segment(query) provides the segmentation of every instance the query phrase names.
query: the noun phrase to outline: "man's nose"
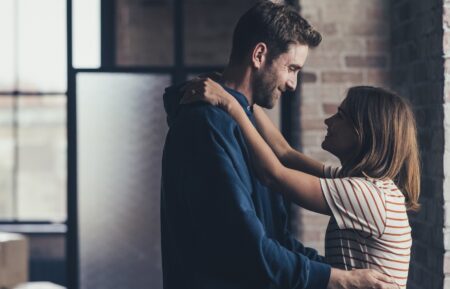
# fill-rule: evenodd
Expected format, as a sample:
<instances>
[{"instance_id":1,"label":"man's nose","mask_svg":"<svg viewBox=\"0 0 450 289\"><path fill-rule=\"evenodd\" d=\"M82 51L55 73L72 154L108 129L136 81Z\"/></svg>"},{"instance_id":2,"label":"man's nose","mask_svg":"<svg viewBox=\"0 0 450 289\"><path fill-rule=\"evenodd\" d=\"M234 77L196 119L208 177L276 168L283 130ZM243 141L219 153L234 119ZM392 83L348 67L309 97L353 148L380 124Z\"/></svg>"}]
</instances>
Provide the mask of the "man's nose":
<instances>
[{"instance_id":1,"label":"man's nose","mask_svg":"<svg viewBox=\"0 0 450 289\"><path fill-rule=\"evenodd\" d=\"M293 91L295 91L297 83L297 77L295 77L288 79L288 81L286 82L286 86L288 90Z\"/></svg>"}]
</instances>

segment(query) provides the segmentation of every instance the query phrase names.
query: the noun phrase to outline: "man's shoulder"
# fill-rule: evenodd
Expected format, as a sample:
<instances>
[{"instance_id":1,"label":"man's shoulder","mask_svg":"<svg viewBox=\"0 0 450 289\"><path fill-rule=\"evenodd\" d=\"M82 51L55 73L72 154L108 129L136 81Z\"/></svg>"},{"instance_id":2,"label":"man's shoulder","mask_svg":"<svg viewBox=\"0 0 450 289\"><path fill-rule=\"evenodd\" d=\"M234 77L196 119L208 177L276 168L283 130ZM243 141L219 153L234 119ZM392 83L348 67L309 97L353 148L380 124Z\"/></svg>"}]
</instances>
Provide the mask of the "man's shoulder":
<instances>
[{"instance_id":1,"label":"man's shoulder","mask_svg":"<svg viewBox=\"0 0 450 289\"><path fill-rule=\"evenodd\" d=\"M185 105L180 113L179 118L176 122L182 123L184 127L190 127L194 129L209 128L213 129L222 130L234 129L237 125L233 118L225 111L215 106L209 104L203 103L194 103Z\"/></svg>"}]
</instances>

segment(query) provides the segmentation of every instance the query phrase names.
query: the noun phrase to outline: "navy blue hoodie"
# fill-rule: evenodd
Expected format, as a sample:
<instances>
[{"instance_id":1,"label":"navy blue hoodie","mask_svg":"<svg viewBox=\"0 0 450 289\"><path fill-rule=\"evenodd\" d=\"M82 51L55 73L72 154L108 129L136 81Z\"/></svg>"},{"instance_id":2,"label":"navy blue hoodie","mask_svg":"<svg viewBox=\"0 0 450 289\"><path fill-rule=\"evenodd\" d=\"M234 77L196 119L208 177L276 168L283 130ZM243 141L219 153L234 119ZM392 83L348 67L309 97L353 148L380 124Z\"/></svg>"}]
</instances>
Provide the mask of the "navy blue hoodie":
<instances>
[{"instance_id":1,"label":"navy blue hoodie","mask_svg":"<svg viewBox=\"0 0 450 289\"><path fill-rule=\"evenodd\" d=\"M219 108L203 103L178 105L180 99L179 86L174 86L166 89L164 100L168 123L170 127L165 143L162 166L161 213L163 280L165 289L244 289L293 288L322 289L326 288L330 274L330 267L323 263L323 257L319 256L315 250L305 247L293 238L288 227L289 222L284 199L280 194L272 193L258 181L251 168L247 146L236 122L225 112ZM244 95L236 91L226 88L240 103L246 111L249 118L253 121L252 111Z\"/></svg>"}]
</instances>

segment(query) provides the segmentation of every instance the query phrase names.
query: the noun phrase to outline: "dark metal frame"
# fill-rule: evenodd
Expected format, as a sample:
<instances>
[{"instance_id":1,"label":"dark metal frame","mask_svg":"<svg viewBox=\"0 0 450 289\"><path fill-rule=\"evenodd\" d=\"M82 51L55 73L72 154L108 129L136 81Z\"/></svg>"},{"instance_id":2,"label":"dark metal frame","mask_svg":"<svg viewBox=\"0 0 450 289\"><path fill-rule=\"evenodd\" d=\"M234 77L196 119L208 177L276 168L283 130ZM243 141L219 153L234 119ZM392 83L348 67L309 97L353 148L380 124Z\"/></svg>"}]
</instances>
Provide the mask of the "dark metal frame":
<instances>
[{"instance_id":1,"label":"dark metal frame","mask_svg":"<svg viewBox=\"0 0 450 289\"><path fill-rule=\"evenodd\" d=\"M174 30L174 65L161 67L154 66L142 67L116 67L115 62L116 47L115 38L115 1L107 0L101 0L101 65L99 69L74 69L72 62L72 0L67 0L67 65L68 69L67 116L68 162L68 197L67 210L68 214L67 225L67 244L66 248L67 256L67 289L79 289L78 230L77 183L77 158L76 95L76 73L87 72L97 73L101 72L116 73L142 73L171 74L173 83L179 83L185 81L188 75L211 71L222 71L225 66L186 66L184 59L184 25L183 0L173 0ZM282 120L282 132L293 147L298 147L297 136L291 132L299 130L299 116L297 112L300 96L298 91L282 98L281 106ZM299 9L298 0L290 0L285 3Z\"/></svg>"}]
</instances>

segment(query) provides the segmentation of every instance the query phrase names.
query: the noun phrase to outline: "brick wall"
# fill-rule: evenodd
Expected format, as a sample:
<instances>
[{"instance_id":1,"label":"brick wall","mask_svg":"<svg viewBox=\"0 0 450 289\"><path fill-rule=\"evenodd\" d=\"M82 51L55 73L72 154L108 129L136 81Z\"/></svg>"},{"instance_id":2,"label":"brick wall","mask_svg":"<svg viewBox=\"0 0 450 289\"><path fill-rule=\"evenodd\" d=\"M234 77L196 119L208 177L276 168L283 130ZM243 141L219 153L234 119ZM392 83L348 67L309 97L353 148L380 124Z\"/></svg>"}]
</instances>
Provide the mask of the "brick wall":
<instances>
[{"instance_id":1,"label":"brick wall","mask_svg":"<svg viewBox=\"0 0 450 289\"><path fill-rule=\"evenodd\" d=\"M343 99L348 88L355 85L366 84L389 87L389 68L390 64L389 41L389 26L390 16L388 0L364 0L328 1L300 0L301 14L323 34L323 41L319 47L310 52L302 78L302 101L300 109L301 117L301 145L304 152L309 155L327 163L337 165L337 159L321 149L321 143L325 135L326 127L323 123L324 119L335 113L337 107ZM324 248L324 235L328 217L318 215L298 208L295 226L298 237L307 245L319 249L323 254Z\"/></svg>"},{"instance_id":2,"label":"brick wall","mask_svg":"<svg viewBox=\"0 0 450 289\"><path fill-rule=\"evenodd\" d=\"M443 0L437 0L429 1L415 0L392 1L391 25L392 41L391 51L392 65L392 84L395 90L409 99L414 109L418 126L418 137L421 150L422 167L421 210L419 214L410 214L410 222L413 228L413 245L408 288L412 289L419 288L443 288L443 258L444 246L443 242L444 200L443 182L449 173L444 170L444 141L450 134L444 130L443 88L444 80L443 37ZM449 207L449 200L448 195L445 207ZM446 221L446 227L450 222L450 215ZM445 288L450 288L447 281ZM447 231L446 236L450 236Z\"/></svg>"}]
</instances>

